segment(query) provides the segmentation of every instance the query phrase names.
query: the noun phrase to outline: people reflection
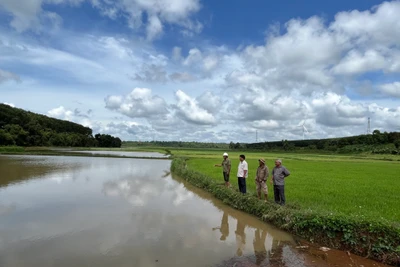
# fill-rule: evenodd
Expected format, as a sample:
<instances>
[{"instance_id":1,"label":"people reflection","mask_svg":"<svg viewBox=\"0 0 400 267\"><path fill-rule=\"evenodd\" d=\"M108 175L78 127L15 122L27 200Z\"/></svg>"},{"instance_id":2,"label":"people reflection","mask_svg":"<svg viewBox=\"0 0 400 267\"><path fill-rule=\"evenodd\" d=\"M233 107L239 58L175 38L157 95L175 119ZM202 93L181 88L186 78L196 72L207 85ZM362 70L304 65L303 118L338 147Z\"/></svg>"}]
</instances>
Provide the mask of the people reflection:
<instances>
[{"instance_id":1,"label":"people reflection","mask_svg":"<svg viewBox=\"0 0 400 267\"><path fill-rule=\"evenodd\" d=\"M228 216L227 212L224 211L221 221L221 223L220 227L216 227L212 229L215 230L219 229L221 234L220 240L224 242L229 235L229 227Z\"/></svg>"},{"instance_id":2,"label":"people reflection","mask_svg":"<svg viewBox=\"0 0 400 267\"><path fill-rule=\"evenodd\" d=\"M253 242L254 251L256 259L256 264L259 266L263 263L267 256L267 250L265 246L267 234L268 234L266 230L255 229L255 236Z\"/></svg>"},{"instance_id":3,"label":"people reflection","mask_svg":"<svg viewBox=\"0 0 400 267\"><path fill-rule=\"evenodd\" d=\"M246 241L246 237L245 230L246 226L240 218L238 216L237 221L237 227L235 232L236 236L237 250L236 254L238 255L236 256L242 256L245 248Z\"/></svg>"}]
</instances>

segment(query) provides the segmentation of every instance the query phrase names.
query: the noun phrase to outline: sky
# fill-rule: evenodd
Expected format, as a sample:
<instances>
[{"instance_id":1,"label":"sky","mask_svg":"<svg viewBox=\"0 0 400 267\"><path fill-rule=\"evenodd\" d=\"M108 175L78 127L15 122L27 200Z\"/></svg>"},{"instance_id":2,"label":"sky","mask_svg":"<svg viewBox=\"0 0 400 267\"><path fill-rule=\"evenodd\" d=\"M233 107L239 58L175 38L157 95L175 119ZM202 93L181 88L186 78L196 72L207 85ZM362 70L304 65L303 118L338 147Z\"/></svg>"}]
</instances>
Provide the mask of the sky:
<instances>
[{"instance_id":1,"label":"sky","mask_svg":"<svg viewBox=\"0 0 400 267\"><path fill-rule=\"evenodd\" d=\"M280 1L250 0L34 0L0 0L0 102L52 117L76 122L92 128L94 132L111 134L124 140L145 141L159 140L166 141L233 142L248 143L252 142L340 137L365 134L370 117L371 130L400 131L400 18L400 1L355 0L351 1L284 0Z\"/></svg>"}]
</instances>

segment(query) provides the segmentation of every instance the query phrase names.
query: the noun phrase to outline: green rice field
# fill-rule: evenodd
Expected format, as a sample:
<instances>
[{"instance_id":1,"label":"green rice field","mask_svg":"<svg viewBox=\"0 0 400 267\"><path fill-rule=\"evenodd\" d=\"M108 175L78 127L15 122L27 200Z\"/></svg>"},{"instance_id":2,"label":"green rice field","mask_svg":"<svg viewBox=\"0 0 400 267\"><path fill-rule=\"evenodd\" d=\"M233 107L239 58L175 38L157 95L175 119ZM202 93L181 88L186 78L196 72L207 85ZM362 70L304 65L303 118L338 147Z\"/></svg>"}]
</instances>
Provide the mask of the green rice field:
<instances>
[{"instance_id":1,"label":"green rice field","mask_svg":"<svg viewBox=\"0 0 400 267\"><path fill-rule=\"evenodd\" d=\"M375 156L357 155L347 156L339 155L283 154L249 152L244 154L249 165L249 176L247 180L247 191L251 194L255 194L255 187L254 178L258 164L258 158L262 157L266 159L268 168L272 171L274 161L277 157L283 160L283 165L289 169L291 174L286 181L285 191L288 205L325 213L340 214L374 220L382 220L396 223L400 223L400 156ZM213 165L222 162L222 151L192 150L171 150L175 155L188 157L187 165L192 169L203 173L219 181L223 184L222 169ZM236 175L240 152L228 152L232 162L231 181L233 190L238 187ZM272 185L268 182L269 198L271 202L273 198Z\"/></svg>"}]
</instances>

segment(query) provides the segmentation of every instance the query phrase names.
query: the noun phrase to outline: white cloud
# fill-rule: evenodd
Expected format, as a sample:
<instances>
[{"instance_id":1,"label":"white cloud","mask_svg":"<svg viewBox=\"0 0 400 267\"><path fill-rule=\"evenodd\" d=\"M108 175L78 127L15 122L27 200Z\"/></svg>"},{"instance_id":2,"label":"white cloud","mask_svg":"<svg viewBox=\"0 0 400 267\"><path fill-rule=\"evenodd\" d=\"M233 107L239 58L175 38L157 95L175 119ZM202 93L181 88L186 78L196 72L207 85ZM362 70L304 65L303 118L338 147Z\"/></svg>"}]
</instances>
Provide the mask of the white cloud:
<instances>
[{"instance_id":1,"label":"white cloud","mask_svg":"<svg viewBox=\"0 0 400 267\"><path fill-rule=\"evenodd\" d=\"M206 125L213 125L216 121L215 117L205 109L201 108L198 104L196 100L192 98L182 91L178 90L175 95L176 95L177 101L176 105L177 109L177 113L182 116L184 120L195 124Z\"/></svg>"},{"instance_id":2,"label":"white cloud","mask_svg":"<svg viewBox=\"0 0 400 267\"><path fill-rule=\"evenodd\" d=\"M374 50L369 50L362 54L358 51L352 49L342 60L339 64L334 67L333 71L338 74L350 74L350 75L363 73L371 71L378 70L382 68L386 65L385 58L381 54Z\"/></svg>"},{"instance_id":3,"label":"white cloud","mask_svg":"<svg viewBox=\"0 0 400 267\"><path fill-rule=\"evenodd\" d=\"M381 85L380 88L381 92L387 95L400 98L400 82L393 82L395 83L390 83Z\"/></svg>"},{"instance_id":4,"label":"white cloud","mask_svg":"<svg viewBox=\"0 0 400 267\"><path fill-rule=\"evenodd\" d=\"M188 55L184 61L183 64L183 65L188 66L194 65L193 64L201 61L202 59L202 53L199 49L195 48L189 50Z\"/></svg>"},{"instance_id":5,"label":"white cloud","mask_svg":"<svg viewBox=\"0 0 400 267\"><path fill-rule=\"evenodd\" d=\"M254 128L261 129L269 129L267 130L277 129L279 127L279 123L277 121L273 120L257 120L252 123L252 124Z\"/></svg>"},{"instance_id":6,"label":"white cloud","mask_svg":"<svg viewBox=\"0 0 400 267\"><path fill-rule=\"evenodd\" d=\"M354 41L357 45L364 46L381 46L379 45L389 46L398 44L400 37L400 31L394 30L400 28L400 22L397 15L400 13L400 1L392 1L390 2L385 2L375 7L370 11L360 11L356 10L343 12L338 13L335 17L335 20L330 27L342 38L342 41L350 44Z\"/></svg>"},{"instance_id":7,"label":"white cloud","mask_svg":"<svg viewBox=\"0 0 400 267\"><path fill-rule=\"evenodd\" d=\"M163 29L162 23L158 17L154 15L152 15L149 19L149 21L147 27L147 38L148 40L152 40L159 36L162 33Z\"/></svg>"},{"instance_id":8,"label":"white cloud","mask_svg":"<svg viewBox=\"0 0 400 267\"><path fill-rule=\"evenodd\" d=\"M210 71L211 71L217 67L219 60L217 57L213 56L207 56L203 61L205 71L209 72Z\"/></svg>"},{"instance_id":9,"label":"white cloud","mask_svg":"<svg viewBox=\"0 0 400 267\"><path fill-rule=\"evenodd\" d=\"M151 89L145 88L134 88L129 94L124 97L118 96L109 96L105 98L106 108L120 112L120 113L132 118L148 118L154 116L161 115L167 113L167 105L164 99L156 95L152 95Z\"/></svg>"},{"instance_id":10,"label":"white cloud","mask_svg":"<svg viewBox=\"0 0 400 267\"><path fill-rule=\"evenodd\" d=\"M128 20L127 24L133 29L137 29L146 23L147 39L152 40L157 37L162 33L163 23L175 24L182 27L185 34L192 34L201 32L202 28L202 24L198 22L194 22L190 20L190 16L201 9L200 0L118 0L114 1L102 0L31 0L27 1L23 0L1 0L0 7L12 16L10 25L19 32L22 32L31 29L37 31L50 20L54 25L58 26L63 19L56 13L47 11L44 8L45 4L59 5L62 4L68 4L72 6L78 6L85 1L91 3L93 7L98 9L102 15L115 19L118 13L128 16ZM143 21L143 14L147 14L148 20Z\"/></svg>"},{"instance_id":11,"label":"white cloud","mask_svg":"<svg viewBox=\"0 0 400 267\"><path fill-rule=\"evenodd\" d=\"M156 65L154 64L149 65L145 63L139 73L136 73L134 77L132 78L135 80L147 82L156 82L163 83L167 82L167 73L163 66Z\"/></svg>"},{"instance_id":12,"label":"white cloud","mask_svg":"<svg viewBox=\"0 0 400 267\"><path fill-rule=\"evenodd\" d=\"M323 125L331 127L338 127L347 126L362 125L366 123L368 112L368 108L364 107L360 104L352 103L347 97L338 95L333 93L328 93L315 98L312 102L313 111L316 113L316 122Z\"/></svg>"},{"instance_id":13,"label":"white cloud","mask_svg":"<svg viewBox=\"0 0 400 267\"><path fill-rule=\"evenodd\" d=\"M53 110L48 111L48 115L52 117L54 117L60 119L67 120L71 120L73 113L73 111L65 109L63 106L60 106L60 107L52 109Z\"/></svg>"},{"instance_id":14,"label":"white cloud","mask_svg":"<svg viewBox=\"0 0 400 267\"><path fill-rule=\"evenodd\" d=\"M43 4L68 4L74 6L78 5L85 0L31 0L27 1L21 0L2 0L0 3L0 13L2 8L8 13L12 15L12 19L9 25L19 32L23 32L29 29L32 29L36 31L41 30L43 24L50 22L50 25L57 27L62 23L62 18L58 14L49 11L43 10Z\"/></svg>"},{"instance_id":15,"label":"white cloud","mask_svg":"<svg viewBox=\"0 0 400 267\"><path fill-rule=\"evenodd\" d=\"M37 27L40 23L38 15L42 12L41 4L42 6L42 0L22 1L24 0L4 0L0 2L0 7L1 7L14 16L10 24L15 29L20 32L24 31L32 27Z\"/></svg>"},{"instance_id":16,"label":"white cloud","mask_svg":"<svg viewBox=\"0 0 400 267\"><path fill-rule=\"evenodd\" d=\"M87 111L86 113L82 113L77 107L73 110L64 107L64 106L60 106L52 109L47 112L47 115L51 117L63 120L67 120L73 122L83 125L83 126L92 128L95 124L97 124L92 121L92 111Z\"/></svg>"},{"instance_id":17,"label":"white cloud","mask_svg":"<svg viewBox=\"0 0 400 267\"><path fill-rule=\"evenodd\" d=\"M12 103L10 103L4 102L3 104L13 107L14 107L16 106Z\"/></svg>"},{"instance_id":18,"label":"white cloud","mask_svg":"<svg viewBox=\"0 0 400 267\"><path fill-rule=\"evenodd\" d=\"M169 77L172 81L181 82L190 82L196 80L196 77L191 74L187 72L181 72L183 73L176 72L171 74L170 73Z\"/></svg>"},{"instance_id":19,"label":"white cloud","mask_svg":"<svg viewBox=\"0 0 400 267\"><path fill-rule=\"evenodd\" d=\"M211 113L214 113L218 111L221 107L222 106L221 99L220 97L215 95L211 92L209 91L207 91L195 99L197 100L199 106L204 109Z\"/></svg>"}]
</instances>

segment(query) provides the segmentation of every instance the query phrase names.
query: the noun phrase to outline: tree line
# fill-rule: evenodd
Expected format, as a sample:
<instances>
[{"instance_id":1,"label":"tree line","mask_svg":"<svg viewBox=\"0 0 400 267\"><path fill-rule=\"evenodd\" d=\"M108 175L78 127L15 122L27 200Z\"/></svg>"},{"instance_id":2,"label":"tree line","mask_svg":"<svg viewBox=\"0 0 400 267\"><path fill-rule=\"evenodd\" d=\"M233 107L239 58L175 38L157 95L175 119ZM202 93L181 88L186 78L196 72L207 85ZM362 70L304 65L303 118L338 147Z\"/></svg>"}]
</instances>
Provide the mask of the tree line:
<instances>
[{"instance_id":1,"label":"tree line","mask_svg":"<svg viewBox=\"0 0 400 267\"><path fill-rule=\"evenodd\" d=\"M265 142L246 144L236 144L232 143L229 145L235 149L238 147L255 150L279 150L292 151L298 149L320 150L342 152L362 152L369 151L373 153L386 154L388 153L393 154L400 154L400 132L384 132L382 133L378 130L374 130L372 134L368 134L348 137L324 139L300 140L295 140L291 141L285 140L270 142Z\"/></svg>"},{"instance_id":2,"label":"tree line","mask_svg":"<svg viewBox=\"0 0 400 267\"><path fill-rule=\"evenodd\" d=\"M9 106L10 105L0 104L0 146L14 145L21 146L57 146L80 147L121 147L122 142L119 138L104 134L97 134L93 137L92 129L73 122L52 118L42 115Z\"/></svg>"},{"instance_id":3,"label":"tree line","mask_svg":"<svg viewBox=\"0 0 400 267\"><path fill-rule=\"evenodd\" d=\"M201 148L222 149L227 149L229 148L228 144L224 143L201 142L190 141L186 142L182 141L124 141L123 144L124 147L158 147L179 148Z\"/></svg>"}]
</instances>

